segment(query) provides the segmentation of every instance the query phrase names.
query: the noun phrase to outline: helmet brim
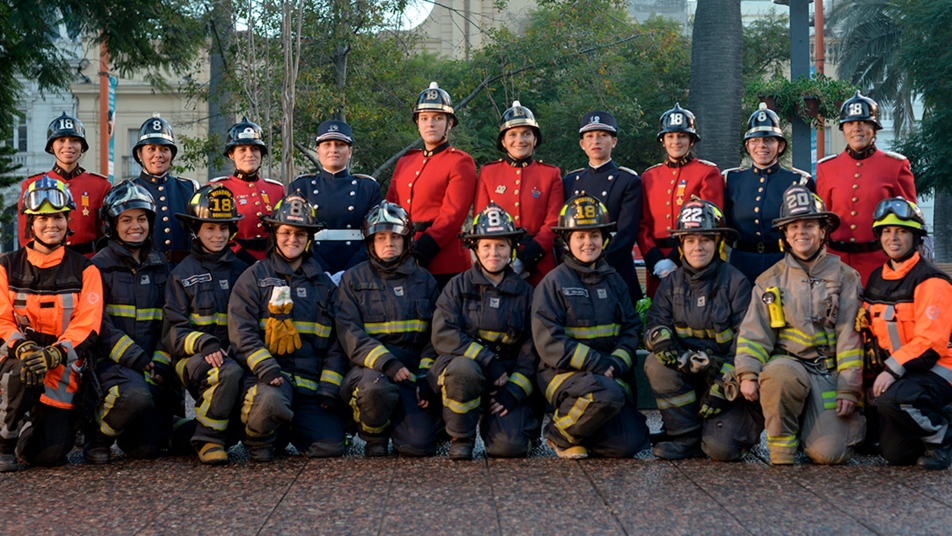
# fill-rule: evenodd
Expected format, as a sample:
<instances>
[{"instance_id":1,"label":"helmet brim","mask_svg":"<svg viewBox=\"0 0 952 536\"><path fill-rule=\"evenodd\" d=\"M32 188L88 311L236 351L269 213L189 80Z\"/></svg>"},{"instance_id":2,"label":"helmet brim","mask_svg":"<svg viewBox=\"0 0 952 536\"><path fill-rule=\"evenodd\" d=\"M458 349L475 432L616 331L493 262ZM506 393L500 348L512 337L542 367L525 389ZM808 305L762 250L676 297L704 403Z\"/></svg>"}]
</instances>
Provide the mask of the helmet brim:
<instances>
[{"instance_id":1,"label":"helmet brim","mask_svg":"<svg viewBox=\"0 0 952 536\"><path fill-rule=\"evenodd\" d=\"M829 231L831 233L837 229L840 225L840 218L836 213L830 212L819 212L817 213L809 214L786 217L787 218L779 218L772 220L772 228L779 230L784 226L795 221L801 220L818 219L827 219L830 228Z\"/></svg>"},{"instance_id":2,"label":"helmet brim","mask_svg":"<svg viewBox=\"0 0 952 536\"><path fill-rule=\"evenodd\" d=\"M278 220L270 217L268 218L262 218L262 221L270 225L275 229L281 225L286 225L301 228L311 232L317 232L326 228L326 225L322 223L312 224L294 223Z\"/></svg>"},{"instance_id":3,"label":"helmet brim","mask_svg":"<svg viewBox=\"0 0 952 536\"><path fill-rule=\"evenodd\" d=\"M726 241L731 242L735 241L739 236L736 230L729 228L713 228L709 229L695 229L673 230L669 232L673 237L678 237L690 235L718 235L723 236Z\"/></svg>"}]
</instances>

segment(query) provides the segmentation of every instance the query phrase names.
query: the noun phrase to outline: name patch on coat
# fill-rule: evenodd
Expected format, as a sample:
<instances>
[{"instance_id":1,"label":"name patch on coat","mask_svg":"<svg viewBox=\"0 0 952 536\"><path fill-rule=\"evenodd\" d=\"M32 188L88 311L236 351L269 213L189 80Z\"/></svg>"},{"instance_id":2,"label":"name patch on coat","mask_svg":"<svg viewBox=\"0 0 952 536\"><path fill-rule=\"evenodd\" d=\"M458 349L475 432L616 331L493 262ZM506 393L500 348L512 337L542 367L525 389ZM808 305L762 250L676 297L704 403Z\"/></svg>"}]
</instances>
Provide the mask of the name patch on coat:
<instances>
[{"instance_id":1,"label":"name patch on coat","mask_svg":"<svg viewBox=\"0 0 952 536\"><path fill-rule=\"evenodd\" d=\"M599 299L607 299L608 295L606 289L600 289L597 289L597 295Z\"/></svg>"},{"instance_id":2,"label":"name patch on coat","mask_svg":"<svg viewBox=\"0 0 952 536\"><path fill-rule=\"evenodd\" d=\"M500 299L497 297L491 297L490 300L489 304L491 308L499 308L500 304Z\"/></svg>"},{"instance_id":3,"label":"name patch on coat","mask_svg":"<svg viewBox=\"0 0 952 536\"><path fill-rule=\"evenodd\" d=\"M210 273L194 275L183 280L182 281L182 285L187 288L196 284L204 282L212 282L212 277Z\"/></svg>"},{"instance_id":4,"label":"name patch on coat","mask_svg":"<svg viewBox=\"0 0 952 536\"><path fill-rule=\"evenodd\" d=\"M307 296L306 288L300 287L296 289L296 293L297 297L302 298L306 298Z\"/></svg>"},{"instance_id":5,"label":"name patch on coat","mask_svg":"<svg viewBox=\"0 0 952 536\"><path fill-rule=\"evenodd\" d=\"M272 287L276 287L287 286L284 280L279 278L270 277L268 278L260 279L256 282L260 288Z\"/></svg>"},{"instance_id":6,"label":"name patch on coat","mask_svg":"<svg viewBox=\"0 0 952 536\"><path fill-rule=\"evenodd\" d=\"M589 293L586 288L578 287L568 287L562 289L563 295L569 297L589 297Z\"/></svg>"},{"instance_id":7,"label":"name patch on coat","mask_svg":"<svg viewBox=\"0 0 952 536\"><path fill-rule=\"evenodd\" d=\"M219 287L223 290L228 290L229 288L229 281L227 280L219 280Z\"/></svg>"}]
</instances>

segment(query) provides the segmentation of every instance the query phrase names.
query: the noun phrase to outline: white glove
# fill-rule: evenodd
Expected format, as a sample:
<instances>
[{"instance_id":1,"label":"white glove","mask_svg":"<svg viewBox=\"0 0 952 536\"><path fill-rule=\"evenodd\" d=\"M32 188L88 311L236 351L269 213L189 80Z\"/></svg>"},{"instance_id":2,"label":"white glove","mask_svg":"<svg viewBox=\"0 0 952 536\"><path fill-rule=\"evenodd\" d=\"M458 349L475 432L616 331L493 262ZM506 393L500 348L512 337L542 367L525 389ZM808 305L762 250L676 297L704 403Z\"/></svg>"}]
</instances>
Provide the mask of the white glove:
<instances>
[{"instance_id":1,"label":"white glove","mask_svg":"<svg viewBox=\"0 0 952 536\"><path fill-rule=\"evenodd\" d=\"M511 264L512 269L514 270L516 274L521 276L525 271L525 267L521 259L516 258Z\"/></svg>"},{"instance_id":2,"label":"white glove","mask_svg":"<svg viewBox=\"0 0 952 536\"><path fill-rule=\"evenodd\" d=\"M329 272L325 272L330 278L335 285L335 286L339 286L341 278L344 272L343 270L332 274Z\"/></svg>"},{"instance_id":3,"label":"white glove","mask_svg":"<svg viewBox=\"0 0 952 536\"><path fill-rule=\"evenodd\" d=\"M671 260L666 258L656 263L653 273L656 276L660 278L664 278L673 272L677 269L676 264Z\"/></svg>"}]
</instances>

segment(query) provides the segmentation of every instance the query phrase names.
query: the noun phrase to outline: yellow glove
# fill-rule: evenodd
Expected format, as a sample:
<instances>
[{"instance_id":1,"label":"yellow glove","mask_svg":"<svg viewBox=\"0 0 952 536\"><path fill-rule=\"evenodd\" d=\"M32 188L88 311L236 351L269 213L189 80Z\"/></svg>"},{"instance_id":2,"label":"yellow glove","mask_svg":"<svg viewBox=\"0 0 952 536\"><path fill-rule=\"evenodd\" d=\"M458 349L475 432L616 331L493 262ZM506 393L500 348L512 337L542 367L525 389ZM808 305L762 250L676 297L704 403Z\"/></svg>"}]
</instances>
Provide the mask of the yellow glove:
<instances>
[{"instance_id":1,"label":"yellow glove","mask_svg":"<svg viewBox=\"0 0 952 536\"><path fill-rule=\"evenodd\" d=\"M294 326L292 321L288 318L281 320L277 319L279 315L288 315L293 308L293 302L288 302L278 305L269 302L268 308L271 315L266 322L266 345L271 353L277 355L285 355L294 351L294 338L297 337L297 348L300 348L300 339Z\"/></svg>"},{"instance_id":2,"label":"yellow glove","mask_svg":"<svg viewBox=\"0 0 952 536\"><path fill-rule=\"evenodd\" d=\"M856 331L860 332L864 329L868 329L870 326L868 314L867 310L863 307L860 307L857 312L854 326Z\"/></svg>"},{"instance_id":3,"label":"yellow glove","mask_svg":"<svg viewBox=\"0 0 952 536\"><path fill-rule=\"evenodd\" d=\"M301 338L293 323L290 319L285 319L283 322L284 324L282 332L284 337L283 342L284 353L290 353L301 348Z\"/></svg>"}]
</instances>

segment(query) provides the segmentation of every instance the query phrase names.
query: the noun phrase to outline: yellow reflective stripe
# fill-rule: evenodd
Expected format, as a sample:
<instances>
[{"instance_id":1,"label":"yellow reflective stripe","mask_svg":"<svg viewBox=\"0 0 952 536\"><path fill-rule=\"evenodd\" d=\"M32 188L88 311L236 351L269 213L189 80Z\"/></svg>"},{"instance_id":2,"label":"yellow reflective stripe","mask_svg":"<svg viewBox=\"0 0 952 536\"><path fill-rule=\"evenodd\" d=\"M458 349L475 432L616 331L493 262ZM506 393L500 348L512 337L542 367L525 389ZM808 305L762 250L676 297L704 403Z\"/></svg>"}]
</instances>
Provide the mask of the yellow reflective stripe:
<instances>
[{"instance_id":1,"label":"yellow reflective stripe","mask_svg":"<svg viewBox=\"0 0 952 536\"><path fill-rule=\"evenodd\" d=\"M331 330L331 326L322 324L315 322L294 321L293 323L298 332L302 334L308 334L315 335L326 338L330 336Z\"/></svg>"},{"instance_id":2,"label":"yellow reflective stripe","mask_svg":"<svg viewBox=\"0 0 952 536\"><path fill-rule=\"evenodd\" d=\"M431 368L434 364L434 360L431 358L422 358L419 363L419 369L422 370L426 370Z\"/></svg>"},{"instance_id":3,"label":"yellow reflective stripe","mask_svg":"<svg viewBox=\"0 0 952 536\"><path fill-rule=\"evenodd\" d=\"M380 356L388 353L388 350L383 345L379 345L372 350L368 354L364 359L363 363L365 367L373 369L375 364Z\"/></svg>"},{"instance_id":4,"label":"yellow reflective stripe","mask_svg":"<svg viewBox=\"0 0 952 536\"><path fill-rule=\"evenodd\" d=\"M551 404L553 400L553 396L556 391L566 379L572 375L577 373L573 372L567 372L565 373L557 374L552 380L546 388L545 397Z\"/></svg>"},{"instance_id":5,"label":"yellow reflective stripe","mask_svg":"<svg viewBox=\"0 0 952 536\"><path fill-rule=\"evenodd\" d=\"M105 305L104 312L109 315L115 317L132 318L136 318L136 311L135 306L131 305L108 304Z\"/></svg>"},{"instance_id":6,"label":"yellow reflective stripe","mask_svg":"<svg viewBox=\"0 0 952 536\"><path fill-rule=\"evenodd\" d=\"M457 414L465 414L477 408L481 405L481 397L478 397L472 400L465 402L458 402L451 399L446 395L444 387L442 399L445 408L446 408Z\"/></svg>"},{"instance_id":7,"label":"yellow reflective stripe","mask_svg":"<svg viewBox=\"0 0 952 536\"><path fill-rule=\"evenodd\" d=\"M763 346L748 339L739 337L737 347L737 355L745 353L745 351L763 363L767 363L769 356Z\"/></svg>"},{"instance_id":8,"label":"yellow reflective stripe","mask_svg":"<svg viewBox=\"0 0 952 536\"><path fill-rule=\"evenodd\" d=\"M102 433L109 437L116 437L121 433L108 425L104 420L111 410L114 408L115 404L119 397L119 386L115 385L108 390L103 402L103 406L99 413L99 422Z\"/></svg>"},{"instance_id":9,"label":"yellow reflective stripe","mask_svg":"<svg viewBox=\"0 0 952 536\"><path fill-rule=\"evenodd\" d=\"M389 418L385 424L379 427L372 427L365 424L361 419L360 410L357 401L359 392L359 388L355 388L349 403L353 411L354 421L360 424L361 429L366 432L372 434L380 434L384 432L390 424Z\"/></svg>"},{"instance_id":10,"label":"yellow reflective stripe","mask_svg":"<svg viewBox=\"0 0 952 536\"><path fill-rule=\"evenodd\" d=\"M507 333L487 330L478 330L478 336L484 340L491 342L499 342L503 344L512 344L518 342L517 338L510 337Z\"/></svg>"},{"instance_id":11,"label":"yellow reflective stripe","mask_svg":"<svg viewBox=\"0 0 952 536\"><path fill-rule=\"evenodd\" d=\"M577 339L593 339L603 337L617 336L620 332L620 324L609 324L589 327L565 327L565 333L570 337Z\"/></svg>"},{"instance_id":12,"label":"yellow reflective stripe","mask_svg":"<svg viewBox=\"0 0 952 536\"><path fill-rule=\"evenodd\" d=\"M403 321L394 321L366 323L364 327L365 332L370 335L396 333L419 332L424 332L428 330L430 325L430 321L420 320L405 320Z\"/></svg>"},{"instance_id":13,"label":"yellow reflective stripe","mask_svg":"<svg viewBox=\"0 0 952 536\"><path fill-rule=\"evenodd\" d=\"M723 331L715 334L714 339L719 344L726 344L734 339L734 331L730 328L728 328Z\"/></svg>"},{"instance_id":14,"label":"yellow reflective stripe","mask_svg":"<svg viewBox=\"0 0 952 536\"><path fill-rule=\"evenodd\" d=\"M195 408L197 421L213 430L220 431L226 430L228 423L228 419L213 419L207 415L214 397L214 394L220 382L219 373L221 368L217 367L212 367L207 374L207 382L209 386L202 394L202 401L201 405Z\"/></svg>"},{"instance_id":15,"label":"yellow reflective stripe","mask_svg":"<svg viewBox=\"0 0 952 536\"><path fill-rule=\"evenodd\" d=\"M197 353L196 345L199 339L203 334L203 332L191 331L185 338L184 346L185 350L185 353L190 355Z\"/></svg>"},{"instance_id":16,"label":"yellow reflective stripe","mask_svg":"<svg viewBox=\"0 0 952 536\"><path fill-rule=\"evenodd\" d=\"M318 383L314 381L300 376L294 375L295 386L303 388L317 392L319 388Z\"/></svg>"},{"instance_id":17,"label":"yellow reflective stripe","mask_svg":"<svg viewBox=\"0 0 952 536\"><path fill-rule=\"evenodd\" d=\"M581 344L577 344L570 361L570 366L576 369L581 370L585 360L588 354L590 349L585 345Z\"/></svg>"},{"instance_id":18,"label":"yellow reflective stripe","mask_svg":"<svg viewBox=\"0 0 952 536\"><path fill-rule=\"evenodd\" d=\"M335 371L328 370L324 370L321 375L320 382L326 382L331 383L335 385L340 386L342 383L343 376Z\"/></svg>"},{"instance_id":19,"label":"yellow reflective stripe","mask_svg":"<svg viewBox=\"0 0 952 536\"><path fill-rule=\"evenodd\" d=\"M735 367L731 364L727 362L724 362L720 370L720 374L726 374L730 371L734 370Z\"/></svg>"},{"instance_id":20,"label":"yellow reflective stripe","mask_svg":"<svg viewBox=\"0 0 952 536\"><path fill-rule=\"evenodd\" d=\"M632 366L632 362L631 355L625 350L620 348L613 351L611 355L620 358L630 369Z\"/></svg>"},{"instance_id":21,"label":"yellow reflective stripe","mask_svg":"<svg viewBox=\"0 0 952 536\"><path fill-rule=\"evenodd\" d=\"M677 396L666 398L657 398L658 409L668 409L685 406L694 402L697 400L695 390Z\"/></svg>"},{"instance_id":22,"label":"yellow reflective stripe","mask_svg":"<svg viewBox=\"0 0 952 536\"><path fill-rule=\"evenodd\" d=\"M245 395L241 411L241 420L244 425L245 423L245 433L250 437L263 437L269 435L272 431L268 431L263 433L257 433L252 430L248 426L249 415L254 403L254 400L257 394L257 389L258 385L256 384L249 389Z\"/></svg>"},{"instance_id":23,"label":"yellow reflective stripe","mask_svg":"<svg viewBox=\"0 0 952 536\"><path fill-rule=\"evenodd\" d=\"M786 327L780 331L779 338L791 341L808 347L817 346L825 346L835 344L835 336L832 342L825 332L819 332L811 336L800 330L794 328Z\"/></svg>"},{"instance_id":24,"label":"yellow reflective stripe","mask_svg":"<svg viewBox=\"0 0 952 536\"><path fill-rule=\"evenodd\" d=\"M531 383L527 377L520 373L514 372L509 378L509 382L513 383L519 387L525 392L527 396L531 394L533 388Z\"/></svg>"},{"instance_id":25,"label":"yellow reflective stripe","mask_svg":"<svg viewBox=\"0 0 952 536\"><path fill-rule=\"evenodd\" d=\"M464 356L474 360L483 348L483 346L475 342L471 342L465 351Z\"/></svg>"},{"instance_id":26,"label":"yellow reflective stripe","mask_svg":"<svg viewBox=\"0 0 952 536\"><path fill-rule=\"evenodd\" d=\"M836 399L837 391L826 391L821 393L824 405L824 409L827 410L836 409Z\"/></svg>"},{"instance_id":27,"label":"yellow reflective stripe","mask_svg":"<svg viewBox=\"0 0 952 536\"><path fill-rule=\"evenodd\" d=\"M184 384L186 384L186 371L187 373L186 367L188 359L180 359L175 365L175 370L180 380Z\"/></svg>"},{"instance_id":28,"label":"yellow reflective stripe","mask_svg":"<svg viewBox=\"0 0 952 536\"><path fill-rule=\"evenodd\" d=\"M780 447L784 447L795 448L798 444L798 440L796 435L788 435L778 436L772 437L768 435L767 442L769 446Z\"/></svg>"},{"instance_id":29,"label":"yellow reflective stripe","mask_svg":"<svg viewBox=\"0 0 952 536\"><path fill-rule=\"evenodd\" d=\"M153 353L152 361L157 362L162 364L171 365L171 361L170 354L161 351L157 351Z\"/></svg>"},{"instance_id":30,"label":"yellow reflective stripe","mask_svg":"<svg viewBox=\"0 0 952 536\"><path fill-rule=\"evenodd\" d=\"M121 357L129 348L133 344L133 340L126 335L121 335L119 339L110 351L109 358L118 363Z\"/></svg>"},{"instance_id":31,"label":"yellow reflective stripe","mask_svg":"<svg viewBox=\"0 0 952 536\"><path fill-rule=\"evenodd\" d=\"M616 383L625 391L626 395L630 398L634 398L634 394L630 386L626 382L621 379L615 378Z\"/></svg>"},{"instance_id":32,"label":"yellow reflective stripe","mask_svg":"<svg viewBox=\"0 0 952 536\"><path fill-rule=\"evenodd\" d=\"M213 313L215 314L203 316L196 314L190 314L189 317L191 325L198 326L206 326L215 325L226 326L228 322L228 317L226 313Z\"/></svg>"},{"instance_id":33,"label":"yellow reflective stripe","mask_svg":"<svg viewBox=\"0 0 952 536\"><path fill-rule=\"evenodd\" d=\"M841 371L848 368L853 368L862 366L862 349L855 349L837 354L837 370Z\"/></svg>"},{"instance_id":34,"label":"yellow reflective stripe","mask_svg":"<svg viewBox=\"0 0 952 536\"><path fill-rule=\"evenodd\" d=\"M250 355L247 360L248 367L254 372L257 365L264 360L273 356L265 349L259 349Z\"/></svg>"},{"instance_id":35,"label":"yellow reflective stripe","mask_svg":"<svg viewBox=\"0 0 952 536\"><path fill-rule=\"evenodd\" d=\"M143 321L162 320L163 316L162 309L158 308L150 308L146 309L140 309L136 310L136 321Z\"/></svg>"},{"instance_id":36,"label":"yellow reflective stripe","mask_svg":"<svg viewBox=\"0 0 952 536\"><path fill-rule=\"evenodd\" d=\"M582 415L593 400L592 393L587 394L578 398L573 406L566 415L560 416L560 411L556 409L553 419L556 429L568 440L573 443L577 443L576 438L567 432L567 428L575 424Z\"/></svg>"}]
</instances>

